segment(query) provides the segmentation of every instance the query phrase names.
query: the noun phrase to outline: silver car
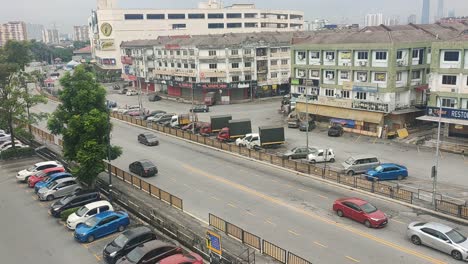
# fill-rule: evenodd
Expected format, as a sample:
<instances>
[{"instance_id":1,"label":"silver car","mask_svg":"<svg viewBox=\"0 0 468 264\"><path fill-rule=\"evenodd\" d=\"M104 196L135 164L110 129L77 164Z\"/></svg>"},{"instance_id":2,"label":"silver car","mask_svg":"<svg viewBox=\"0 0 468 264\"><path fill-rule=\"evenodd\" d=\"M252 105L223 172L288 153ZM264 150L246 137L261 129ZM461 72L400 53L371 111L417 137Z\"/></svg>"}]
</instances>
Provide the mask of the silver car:
<instances>
[{"instance_id":1,"label":"silver car","mask_svg":"<svg viewBox=\"0 0 468 264\"><path fill-rule=\"evenodd\" d=\"M46 201L44 200L50 201L54 199L66 196L72 194L76 193L82 190L81 186L74 177L68 177L66 178L58 179L58 180L50 182L46 187L42 188L38 191L38 196L41 201Z\"/></svg>"},{"instance_id":2,"label":"silver car","mask_svg":"<svg viewBox=\"0 0 468 264\"><path fill-rule=\"evenodd\" d=\"M424 223L426 222L413 222L408 225L407 235L414 245L425 245L451 255L455 260L468 260L468 242L467 238L454 229L443 224L432 222Z\"/></svg>"}]
</instances>

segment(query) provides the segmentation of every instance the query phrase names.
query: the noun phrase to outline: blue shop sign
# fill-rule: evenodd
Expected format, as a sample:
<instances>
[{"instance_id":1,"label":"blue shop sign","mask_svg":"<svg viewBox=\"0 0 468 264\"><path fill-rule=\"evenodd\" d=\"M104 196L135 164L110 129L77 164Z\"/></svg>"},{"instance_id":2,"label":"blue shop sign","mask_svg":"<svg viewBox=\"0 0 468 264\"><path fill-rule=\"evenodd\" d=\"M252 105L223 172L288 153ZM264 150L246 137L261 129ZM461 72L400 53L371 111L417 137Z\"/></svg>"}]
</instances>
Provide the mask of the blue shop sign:
<instances>
[{"instance_id":1,"label":"blue shop sign","mask_svg":"<svg viewBox=\"0 0 468 264\"><path fill-rule=\"evenodd\" d=\"M377 87L369 86L360 86L354 85L352 90L356 92L365 92L376 93L378 92L378 88Z\"/></svg>"},{"instance_id":2,"label":"blue shop sign","mask_svg":"<svg viewBox=\"0 0 468 264\"><path fill-rule=\"evenodd\" d=\"M447 118L464 120L468 120L468 110L455 109L447 108L442 108L441 115L442 118ZM439 114L440 108L436 107L428 107L427 110L427 115L430 116L439 117Z\"/></svg>"}]
</instances>

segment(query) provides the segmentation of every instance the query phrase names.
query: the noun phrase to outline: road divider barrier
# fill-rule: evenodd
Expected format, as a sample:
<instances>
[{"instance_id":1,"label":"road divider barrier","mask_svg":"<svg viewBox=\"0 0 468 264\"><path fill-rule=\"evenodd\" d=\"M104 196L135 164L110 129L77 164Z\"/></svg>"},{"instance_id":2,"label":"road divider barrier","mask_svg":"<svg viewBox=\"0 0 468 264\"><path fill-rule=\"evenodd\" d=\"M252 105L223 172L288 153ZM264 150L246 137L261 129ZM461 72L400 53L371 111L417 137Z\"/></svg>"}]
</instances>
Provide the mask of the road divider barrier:
<instances>
[{"instance_id":1,"label":"road divider barrier","mask_svg":"<svg viewBox=\"0 0 468 264\"><path fill-rule=\"evenodd\" d=\"M210 213L209 216L209 225L228 235L257 250L262 254L267 255L284 264L312 264L312 263L278 246L251 233L246 231L239 227L233 224L228 222L221 218Z\"/></svg>"}]
</instances>

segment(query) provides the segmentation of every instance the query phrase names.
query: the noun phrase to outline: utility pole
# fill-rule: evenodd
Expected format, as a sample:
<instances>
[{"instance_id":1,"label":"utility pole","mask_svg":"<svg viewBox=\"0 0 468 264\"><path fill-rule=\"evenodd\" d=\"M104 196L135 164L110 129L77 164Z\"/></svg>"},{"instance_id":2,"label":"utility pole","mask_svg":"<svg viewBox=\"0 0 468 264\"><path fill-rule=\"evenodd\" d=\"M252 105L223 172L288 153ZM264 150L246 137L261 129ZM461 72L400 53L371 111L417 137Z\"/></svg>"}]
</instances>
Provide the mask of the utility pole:
<instances>
[{"instance_id":1,"label":"utility pole","mask_svg":"<svg viewBox=\"0 0 468 264\"><path fill-rule=\"evenodd\" d=\"M194 103L194 90L195 86L192 81L191 83L192 93L192 109L191 113L192 117L192 134L195 134L195 127L196 125L195 120Z\"/></svg>"},{"instance_id":2,"label":"utility pole","mask_svg":"<svg viewBox=\"0 0 468 264\"><path fill-rule=\"evenodd\" d=\"M439 96L438 100L439 102L439 114L437 136L436 150L435 157L435 164L432 168L431 172L431 176L433 179L433 197L432 201L434 208L436 208L436 204L437 186L437 177L439 165L440 138L442 113L442 101Z\"/></svg>"},{"instance_id":3,"label":"utility pole","mask_svg":"<svg viewBox=\"0 0 468 264\"><path fill-rule=\"evenodd\" d=\"M107 99L107 104L106 102L108 114L107 125L108 125L107 130L107 138L108 140L107 145L108 167L108 179L109 183L108 188L108 194L109 202L112 202L112 173L110 168L111 166L111 138L110 140L111 134L111 128L110 113L110 109L109 102Z\"/></svg>"},{"instance_id":4,"label":"utility pole","mask_svg":"<svg viewBox=\"0 0 468 264\"><path fill-rule=\"evenodd\" d=\"M309 149L309 120L308 103L309 105L306 87L305 91L306 107L306 142L307 152Z\"/></svg>"}]
</instances>

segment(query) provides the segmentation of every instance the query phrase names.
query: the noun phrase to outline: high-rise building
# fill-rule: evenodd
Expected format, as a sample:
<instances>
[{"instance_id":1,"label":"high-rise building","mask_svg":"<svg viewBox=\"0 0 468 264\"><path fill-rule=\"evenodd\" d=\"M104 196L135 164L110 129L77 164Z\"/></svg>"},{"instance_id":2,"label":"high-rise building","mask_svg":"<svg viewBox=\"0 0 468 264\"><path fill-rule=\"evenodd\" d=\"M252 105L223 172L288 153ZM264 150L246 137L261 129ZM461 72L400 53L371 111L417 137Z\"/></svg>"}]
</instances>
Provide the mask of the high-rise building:
<instances>
[{"instance_id":1,"label":"high-rise building","mask_svg":"<svg viewBox=\"0 0 468 264\"><path fill-rule=\"evenodd\" d=\"M380 25L384 23L383 18L383 17L382 13L378 13L374 14L367 14L365 18L365 26L376 26Z\"/></svg>"},{"instance_id":2,"label":"high-rise building","mask_svg":"<svg viewBox=\"0 0 468 264\"><path fill-rule=\"evenodd\" d=\"M57 29L44 29L42 33L42 39L44 43L49 44L58 44L60 41L59 34Z\"/></svg>"},{"instance_id":3,"label":"high-rise building","mask_svg":"<svg viewBox=\"0 0 468 264\"><path fill-rule=\"evenodd\" d=\"M9 22L4 24L0 24L0 46L2 46L9 40L13 40L22 41L27 40L27 35L26 26L24 22L20 21L12 21L14 22Z\"/></svg>"},{"instance_id":4,"label":"high-rise building","mask_svg":"<svg viewBox=\"0 0 468 264\"><path fill-rule=\"evenodd\" d=\"M421 19L421 24L428 24L429 22L430 4L430 0L423 0L422 10Z\"/></svg>"},{"instance_id":5,"label":"high-rise building","mask_svg":"<svg viewBox=\"0 0 468 264\"><path fill-rule=\"evenodd\" d=\"M384 25L389 26L399 25L399 18L397 17L388 17L390 18L386 18L384 24Z\"/></svg>"},{"instance_id":6,"label":"high-rise building","mask_svg":"<svg viewBox=\"0 0 468 264\"><path fill-rule=\"evenodd\" d=\"M26 26L28 40L31 40L42 41L42 31L44 30L44 26L40 24L32 24L28 23Z\"/></svg>"},{"instance_id":7,"label":"high-rise building","mask_svg":"<svg viewBox=\"0 0 468 264\"><path fill-rule=\"evenodd\" d=\"M89 26L85 25L81 26L74 26L73 40L75 41L88 42L89 40Z\"/></svg>"},{"instance_id":8,"label":"high-rise building","mask_svg":"<svg viewBox=\"0 0 468 264\"><path fill-rule=\"evenodd\" d=\"M437 20L443 17L444 17L444 0L438 0L437 15Z\"/></svg>"},{"instance_id":9,"label":"high-rise building","mask_svg":"<svg viewBox=\"0 0 468 264\"><path fill-rule=\"evenodd\" d=\"M416 24L417 22L417 16L414 14L412 14L408 17L407 22L409 24Z\"/></svg>"}]
</instances>

